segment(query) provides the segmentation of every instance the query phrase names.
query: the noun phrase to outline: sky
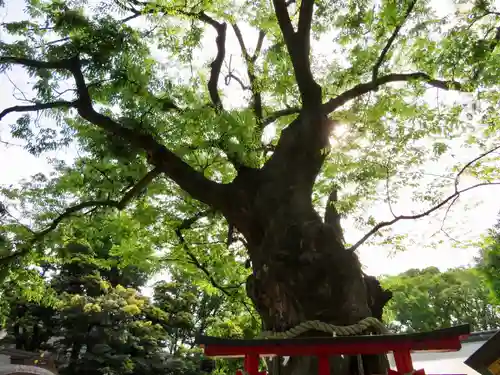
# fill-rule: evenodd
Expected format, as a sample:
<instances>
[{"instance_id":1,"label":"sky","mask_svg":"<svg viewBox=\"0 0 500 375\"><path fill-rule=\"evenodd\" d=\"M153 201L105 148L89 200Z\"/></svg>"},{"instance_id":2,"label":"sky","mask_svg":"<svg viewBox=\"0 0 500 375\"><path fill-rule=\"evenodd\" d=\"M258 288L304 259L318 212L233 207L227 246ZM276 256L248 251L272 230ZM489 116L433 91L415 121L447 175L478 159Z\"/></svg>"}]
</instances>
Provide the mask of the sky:
<instances>
[{"instance_id":1,"label":"sky","mask_svg":"<svg viewBox=\"0 0 500 375\"><path fill-rule=\"evenodd\" d=\"M443 270L452 267L466 266L472 262L478 250L473 247L465 248L455 247L455 241L438 232L442 224L442 216L445 212L441 211L437 217L413 221L399 222L393 229L398 233L409 233L414 243L405 251L397 253L389 246L384 247L364 246L359 249L360 258L367 273L375 275L400 273L410 268L419 268L435 266ZM446 221L445 226L453 237L461 242L476 240L495 223L500 207L498 197L500 186L472 190L455 204ZM29 179L32 174L50 172L50 167L44 158L36 158L20 147L0 144L0 184L5 185L15 184L22 179ZM19 103L15 98L19 94L15 87L29 93L30 82L28 78L21 68L15 68L6 75L0 75L0 110ZM429 174L441 174L454 163L458 161L466 162L478 155L472 150L465 150L457 143L452 151L455 157L442 160L429 166L428 170ZM409 214L423 211L428 208L411 200L412 192L407 192L393 207L400 214ZM6 8L0 9L0 20L4 21L24 18L20 0L8 0ZM9 138L9 124L16 120L16 115L9 115L0 124L0 140L17 143ZM344 222L347 242L353 242L362 237L364 233L357 230L350 221ZM387 205L373 205L369 210L379 220L391 219ZM47 156L71 160L75 155L75 150L67 150L48 154ZM229 33L227 52L236 54L239 48L233 34ZM441 12L446 13L453 9L450 0L435 1ZM440 239L444 241L436 248L430 246ZM463 179L464 186L474 182L470 179ZM246 45L253 46L255 41L249 40Z\"/></svg>"}]
</instances>

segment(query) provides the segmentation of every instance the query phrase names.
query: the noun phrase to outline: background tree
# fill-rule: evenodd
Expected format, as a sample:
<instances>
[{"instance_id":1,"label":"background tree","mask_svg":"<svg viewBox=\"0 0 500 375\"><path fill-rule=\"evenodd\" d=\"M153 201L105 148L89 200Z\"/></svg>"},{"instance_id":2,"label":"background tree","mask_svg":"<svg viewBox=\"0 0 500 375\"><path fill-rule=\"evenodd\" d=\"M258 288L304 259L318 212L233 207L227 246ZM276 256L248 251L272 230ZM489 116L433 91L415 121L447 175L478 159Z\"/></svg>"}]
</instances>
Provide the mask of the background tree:
<instances>
[{"instance_id":1,"label":"background tree","mask_svg":"<svg viewBox=\"0 0 500 375\"><path fill-rule=\"evenodd\" d=\"M54 344L62 364L59 368L62 373L72 374L87 373L100 374L104 373L123 374L169 373L168 354L164 352L165 344L168 337L160 324L153 324L151 317L157 319L162 312L149 305L146 298L142 297L134 290L118 286L108 290L102 295L94 297L77 294L66 294L62 296L62 300L58 307L60 328L59 337Z\"/></svg>"},{"instance_id":2,"label":"background tree","mask_svg":"<svg viewBox=\"0 0 500 375\"><path fill-rule=\"evenodd\" d=\"M355 250L398 221L419 218L451 205L472 188L498 183L498 68L498 10L488 1L478 2L451 18L440 18L427 1L351 1L327 3L313 0L260 2L196 2L117 0L92 1L28 0L26 20L3 23L8 36L2 43L0 62L3 71L22 66L32 77L33 95L26 96L27 102L2 110L0 120L15 112L23 113L11 127L12 136L24 140L27 149L35 155L69 145L82 151L71 165L53 160L54 175L39 175L23 186L2 190L8 215L4 218L6 276L12 276L17 262L57 256L55 249L43 245L69 234L74 228L113 226L117 230L131 231L127 245L119 246L124 260L134 263L151 256L151 249L162 249L166 260L181 263L231 298L241 298L241 283L247 275L246 290L267 330L281 331L306 320L320 320L335 324L352 324L367 316L378 315L389 297L375 282L369 289ZM463 142L479 152L475 159L457 163L445 176L431 183L422 178L424 164L446 154L450 141ZM396 214L391 203L404 187L421 185L426 189L414 198L428 206L418 214ZM474 100L472 113L452 100L431 105L424 97L437 92L467 92ZM367 232L362 238L345 244L340 221L343 215L358 215L357 224ZM374 200L388 201L392 216L384 220L363 215L362 206ZM281 373L315 374L314 361L295 358ZM215 35L215 56L200 58L199 53ZM239 55L245 71L245 81L234 68L233 56ZM226 40L233 34L239 51L233 54ZM36 111L51 117L51 124L40 124ZM367 365L366 374L384 371L379 364ZM221 92L221 82L238 87L238 91ZM462 185L465 173L475 177L474 185ZM330 136L344 127L346 135L336 141ZM334 56L321 57L325 42ZM347 365L335 370L335 374L346 373Z\"/></svg>"},{"instance_id":3,"label":"background tree","mask_svg":"<svg viewBox=\"0 0 500 375\"><path fill-rule=\"evenodd\" d=\"M56 355L59 372L71 374L85 373L96 374L108 373L115 374L144 374L153 372L163 374L194 374L198 372L198 360L194 353L167 352L174 338L168 335L168 314L152 303L129 285L143 286L146 279L147 270L120 264L120 258L109 255L109 237L102 242L103 247L95 250L83 245L72 242L60 250L59 265L54 266L50 277L45 277L45 296L37 301L28 299L24 294L29 287L13 280L2 287L2 296L12 303L4 323L9 335L6 340L13 341L18 349L33 351L49 350Z\"/></svg>"},{"instance_id":4,"label":"background tree","mask_svg":"<svg viewBox=\"0 0 500 375\"><path fill-rule=\"evenodd\" d=\"M382 285L393 292L393 297L386 308L387 320L394 331L411 332L417 332L424 331L461 324L470 324L472 330L479 331L497 329L500 325L500 310L491 297L485 278L474 268L466 268L452 269L441 273L437 268L431 267L421 270L411 269L397 276L389 276L382 279Z\"/></svg>"},{"instance_id":5,"label":"background tree","mask_svg":"<svg viewBox=\"0 0 500 375\"><path fill-rule=\"evenodd\" d=\"M173 276L171 281L161 281L154 285L154 302L156 306L166 313L166 318L160 322L169 336L168 345L168 352L182 356L193 352L195 337L199 334L210 334L218 337L235 338L252 338L257 335L260 327L260 321L250 312L246 311L247 306L240 301L231 299L218 291L208 293L196 284L196 279L190 278L178 271ZM230 374L235 373L237 369L243 368L243 360L218 360L216 364L215 373L224 374Z\"/></svg>"},{"instance_id":6,"label":"background tree","mask_svg":"<svg viewBox=\"0 0 500 375\"><path fill-rule=\"evenodd\" d=\"M254 336L258 329L258 321L251 322L244 318L249 316L241 303L230 303L225 295L203 292L201 287L180 272L171 276L176 281L156 283L152 302L134 289L143 287L150 271L142 266L123 265L119 256L110 255L110 238L118 238L113 233L109 233L96 243L102 246L95 249L73 241L58 250L59 264L50 265L51 274L42 276L42 282L34 285L44 288L42 299L30 297L30 286L25 284L19 279L12 279L0 289L2 296L9 306L5 307L4 325L8 333L7 342L14 342L17 349L33 351L50 351L56 355L59 372L71 374L85 373L142 374L151 373L188 375L199 373L200 361L200 350L194 347L194 338L198 333L215 331L217 335L228 337L242 337L244 331ZM218 373L227 373L240 364L219 362ZM40 267L26 271L33 274L40 274Z\"/></svg>"},{"instance_id":7,"label":"background tree","mask_svg":"<svg viewBox=\"0 0 500 375\"><path fill-rule=\"evenodd\" d=\"M54 319L54 308L55 298L47 298L48 296L53 297L52 293L46 293L44 299L35 299L25 295L26 290L31 288L20 280L12 280L2 285L1 293L5 306L2 310L2 317L3 322L2 327L7 330L6 342L14 344L16 349L36 352L39 351L51 350L52 346L49 342L56 334L58 326ZM37 271L30 271L34 273Z\"/></svg>"},{"instance_id":8,"label":"background tree","mask_svg":"<svg viewBox=\"0 0 500 375\"><path fill-rule=\"evenodd\" d=\"M481 246L481 251L477 260L478 262L478 268L487 280L488 285L491 290L492 295L497 305L500 305L500 222L498 222L488 233L483 239Z\"/></svg>"}]
</instances>

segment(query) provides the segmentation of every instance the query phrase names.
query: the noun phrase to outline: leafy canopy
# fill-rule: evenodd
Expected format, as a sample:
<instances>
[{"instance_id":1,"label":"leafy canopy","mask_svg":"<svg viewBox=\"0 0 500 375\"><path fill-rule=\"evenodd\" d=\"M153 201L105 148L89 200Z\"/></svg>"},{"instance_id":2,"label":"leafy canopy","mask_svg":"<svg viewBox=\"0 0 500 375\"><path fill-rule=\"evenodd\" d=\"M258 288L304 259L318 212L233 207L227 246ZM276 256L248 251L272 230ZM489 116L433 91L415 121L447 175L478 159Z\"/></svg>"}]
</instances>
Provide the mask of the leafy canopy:
<instances>
[{"instance_id":1,"label":"leafy canopy","mask_svg":"<svg viewBox=\"0 0 500 375\"><path fill-rule=\"evenodd\" d=\"M331 136L331 146L321 145L324 158L317 174L312 198L319 211L324 209L332 183L342 191L336 206L341 215L351 215L367 235L351 245L352 251L368 240L391 243L392 239L372 237L399 220L417 218L452 204L472 187L461 183L465 174L475 177L478 186L498 183L498 116L499 12L490 1L458 2L456 12L444 18L429 1L359 0L325 2L299 1L224 1L183 2L162 0L26 0L24 18L3 22L5 36L0 44L0 67L6 75L19 66L28 73L31 90L21 104L4 109L0 115L1 125L9 125L12 137L21 141L33 155L63 150L67 145L79 153L71 163L51 158L52 173L41 173L19 185L2 187L2 246L3 264L29 254L32 263L56 262L60 245L75 240L102 241L103 233L112 233L111 250L125 262L152 270L153 266L182 268L207 290L222 289L227 296L243 298L245 240L237 233L229 235L219 208L238 198L224 190L243 168L261 168L278 151L283 132L298 114L319 99L322 104L316 108L336 122L334 133L344 129L343 136ZM419 188L413 198L431 208L418 215L394 215L385 220L362 215L364 204L375 201L393 202L407 188ZM425 166L450 154L450 147L458 144L478 152L478 159L453 163L444 177L431 182L425 179ZM464 108L457 93L466 93L471 105ZM297 148L309 148L307 141L295 138ZM12 269L5 269L4 276L19 277ZM10 1L6 7L19 7L19 1ZM322 133L318 127L307 132Z\"/></svg>"}]
</instances>

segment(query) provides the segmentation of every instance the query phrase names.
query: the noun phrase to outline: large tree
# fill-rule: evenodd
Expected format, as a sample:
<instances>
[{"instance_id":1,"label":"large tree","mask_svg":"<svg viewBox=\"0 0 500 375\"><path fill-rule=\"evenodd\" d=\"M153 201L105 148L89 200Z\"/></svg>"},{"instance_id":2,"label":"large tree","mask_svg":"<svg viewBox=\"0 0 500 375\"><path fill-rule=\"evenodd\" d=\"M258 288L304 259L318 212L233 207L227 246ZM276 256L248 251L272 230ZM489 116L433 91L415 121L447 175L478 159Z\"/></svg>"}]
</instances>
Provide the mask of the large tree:
<instances>
[{"instance_id":1,"label":"large tree","mask_svg":"<svg viewBox=\"0 0 500 375\"><path fill-rule=\"evenodd\" d=\"M0 44L2 70L20 66L30 74L36 99L2 110L1 119L14 112L24 113L11 128L13 137L25 139L28 150L35 154L73 144L82 152L71 166L55 161L55 176L38 176L23 187L4 189L7 209L4 264L51 251L39 243L55 237L71 235L69 220L100 229L104 212L95 219L96 210L108 209L107 223L133 228L137 245L124 252L132 259L140 259L140 249L154 246L206 276L212 286L234 297L244 276L243 253L248 256L251 269L245 288L260 316L264 329L282 331L308 319L350 325L367 316L379 316L389 297L373 278L364 276L356 250L381 230L399 221L419 218L450 205L473 187L498 183L495 165L490 164L498 143L498 12L489 1L478 1L448 17L440 17L427 1L324 1L304 0L180 2L173 0L28 0L28 20L3 23L10 37ZM414 186L423 173L418 167L446 153L451 139L478 149L478 158L458 166L417 198L429 205L420 214L396 214L378 223L373 217L361 217L357 223L368 228L365 237L346 245L340 224L341 215L353 214L364 203L383 197L391 205L395 189L403 185ZM454 101L432 105L426 98L449 91L466 92L474 98L472 114ZM314 360L294 358L283 370L283 374L315 374ZM35 224L28 228L12 219L15 208ZM477 178L475 186L460 184L460 178L470 171ZM239 50L239 60L226 42L233 35ZM35 112L51 115L52 123L44 126ZM449 196L441 196L443 181L451 181ZM208 66L200 51L214 49ZM342 139L332 138L332 131L347 129ZM366 373L382 372L378 365L367 365ZM223 81L231 91L220 89Z\"/></svg>"}]
</instances>

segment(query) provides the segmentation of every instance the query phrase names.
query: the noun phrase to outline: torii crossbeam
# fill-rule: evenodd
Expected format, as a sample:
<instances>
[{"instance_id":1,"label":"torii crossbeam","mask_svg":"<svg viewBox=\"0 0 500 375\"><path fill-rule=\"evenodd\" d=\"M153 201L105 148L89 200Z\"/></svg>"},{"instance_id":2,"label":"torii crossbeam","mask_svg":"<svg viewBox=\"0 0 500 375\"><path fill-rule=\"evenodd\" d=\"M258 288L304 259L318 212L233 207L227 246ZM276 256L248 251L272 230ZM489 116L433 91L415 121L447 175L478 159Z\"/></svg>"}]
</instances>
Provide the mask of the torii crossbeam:
<instances>
[{"instance_id":1,"label":"torii crossbeam","mask_svg":"<svg viewBox=\"0 0 500 375\"><path fill-rule=\"evenodd\" d=\"M245 358L245 370L248 375L259 375L259 357L288 356L314 356L318 358L318 375L330 375L329 357L341 355L380 354L393 353L398 374L408 374L414 372L411 353L419 351L457 351L461 349L461 340L470 334L470 325L461 325L454 327L419 333L403 334L351 336L281 339L254 339L250 340L226 339L208 336L198 336L196 340L197 344L203 347L205 356L219 358Z\"/></svg>"}]
</instances>

